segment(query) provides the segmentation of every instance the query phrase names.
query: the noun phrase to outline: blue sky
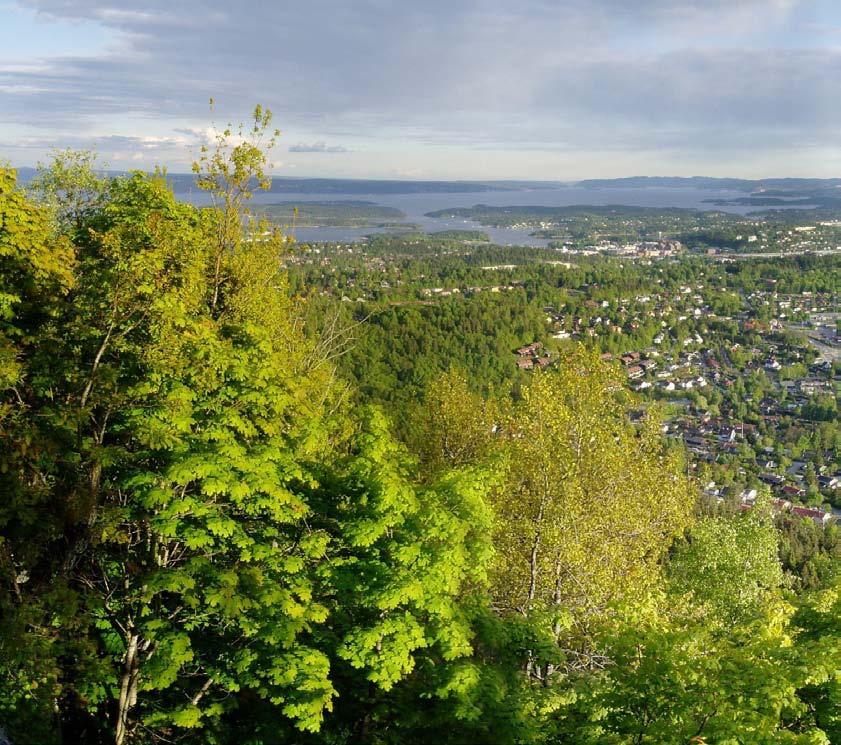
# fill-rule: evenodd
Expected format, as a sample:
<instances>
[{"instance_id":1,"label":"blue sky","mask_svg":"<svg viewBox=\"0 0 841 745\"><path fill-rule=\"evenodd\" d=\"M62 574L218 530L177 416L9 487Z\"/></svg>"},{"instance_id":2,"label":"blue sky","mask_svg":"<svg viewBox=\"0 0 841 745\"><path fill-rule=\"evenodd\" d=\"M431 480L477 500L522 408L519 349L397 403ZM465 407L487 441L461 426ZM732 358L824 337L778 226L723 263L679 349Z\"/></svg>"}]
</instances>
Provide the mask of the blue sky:
<instances>
[{"instance_id":1,"label":"blue sky","mask_svg":"<svg viewBox=\"0 0 841 745\"><path fill-rule=\"evenodd\" d=\"M56 147L96 148L113 168L163 166L183 171L212 124L242 119L258 101L272 109L283 136L274 156L279 175L409 178L511 178L567 180L630 175L841 176L841 2L831 0L431 0L422 3L384 0L224 3L213 0L111 0L0 0L0 157L18 165L33 165ZM213 116L207 105L211 96L218 102Z\"/></svg>"}]
</instances>

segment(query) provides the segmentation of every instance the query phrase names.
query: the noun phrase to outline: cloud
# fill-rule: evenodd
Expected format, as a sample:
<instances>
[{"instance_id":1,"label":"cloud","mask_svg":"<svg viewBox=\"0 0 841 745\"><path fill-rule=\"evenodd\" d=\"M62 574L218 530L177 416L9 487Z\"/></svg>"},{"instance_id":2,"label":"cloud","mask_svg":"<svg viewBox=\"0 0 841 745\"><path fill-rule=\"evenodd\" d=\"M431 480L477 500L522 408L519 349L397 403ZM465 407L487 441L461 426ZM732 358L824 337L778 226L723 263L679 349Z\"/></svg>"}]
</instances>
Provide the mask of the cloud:
<instances>
[{"instance_id":1,"label":"cloud","mask_svg":"<svg viewBox=\"0 0 841 745\"><path fill-rule=\"evenodd\" d=\"M186 136L190 144L207 145L224 142L229 147L235 147L248 141L247 134L228 128L228 133L214 125L201 128L176 128L174 131L180 135Z\"/></svg>"},{"instance_id":2,"label":"cloud","mask_svg":"<svg viewBox=\"0 0 841 745\"><path fill-rule=\"evenodd\" d=\"M22 0L22 4L47 22L97 24L112 34L112 46L95 54L28 59L0 66L0 126L64 137L86 137L116 121L126 133L183 140L182 147L210 141L208 97L219 102L213 118L238 121L259 100L274 111L277 124L292 133L289 153L348 153L347 159L308 159L308 163L361 164L377 148L404 172L479 157L507 162L501 154L524 151L563 153L589 152L708 153L713 159L745 149L757 154L804 143L813 148L833 148L839 139L841 51L830 43L820 47L816 34L794 31L818 23L830 28L841 25L841 9L814 12L824 0L542 0L464 2L385 3L380 0L314 0L291 8L288 3L252 3L244 13L219 0L147 0L139 10L134 0Z\"/></svg>"},{"instance_id":3,"label":"cloud","mask_svg":"<svg viewBox=\"0 0 841 745\"><path fill-rule=\"evenodd\" d=\"M345 153L349 152L347 148L337 145L328 146L324 141L318 141L309 144L305 143L298 143L289 147L288 150L293 153Z\"/></svg>"},{"instance_id":4,"label":"cloud","mask_svg":"<svg viewBox=\"0 0 841 745\"><path fill-rule=\"evenodd\" d=\"M93 136L65 136L60 139L40 136L36 137L21 137L16 142L16 147L40 150L66 148L78 150L96 150L102 152L109 152L117 150L125 150L145 152L167 152L175 148L185 148L186 142L183 138L171 137L137 136L109 135L97 137Z\"/></svg>"},{"instance_id":5,"label":"cloud","mask_svg":"<svg viewBox=\"0 0 841 745\"><path fill-rule=\"evenodd\" d=\"M574 0L523 0L513 11L509 3L493 0L480 4L434 0L410 6L366 0L351 4L335 0L315 0L290 10L286 3L254 3L246 13L236 13L219 0L183 0L179 4L150 0L139 13L134 2L83 0L27 0L26 4L48 18L94 21L112 29L121 47L102 57L55 59L46 71L15 74L9 81L0 70L0 83L31 85L44 92L30 97L27 105L69 119L94 117L102 113L208 118L207 99L212 95L225 107L222 115L234 115L261 101L273 108L283 126L345 125L361 115L380 125L392 118L407 127L433 107L442 121L460 112L508 112L534 104L546 81L584 61L615 53L633 63L640 38L655 35L654 46L681 44L680 29L715 26L715 36L722 36L744 13L752 13L752 25L757 34L792 10L789 0Z\"/></svg>"}]
</instances>

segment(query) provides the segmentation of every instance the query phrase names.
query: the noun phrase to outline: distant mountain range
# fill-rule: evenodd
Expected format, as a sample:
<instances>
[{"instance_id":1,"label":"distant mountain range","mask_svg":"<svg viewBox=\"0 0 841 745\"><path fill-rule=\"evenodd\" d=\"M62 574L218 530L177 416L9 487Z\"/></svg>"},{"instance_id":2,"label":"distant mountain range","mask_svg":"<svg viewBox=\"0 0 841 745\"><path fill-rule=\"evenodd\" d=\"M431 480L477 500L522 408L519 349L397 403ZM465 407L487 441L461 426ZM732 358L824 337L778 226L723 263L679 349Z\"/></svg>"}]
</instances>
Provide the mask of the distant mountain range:
<instances>
[{"instance_id":1,"label":"distant mountain range","mask_svg":"<svg viewBox=\"0 0 841 745\"><path fill-rule=\"evenodd\" d=\"M759 206L795 205L823 207L841 207L841 178L824 179L810 178L772 178L760 180L704 177L655 177L638 176L612 179L587 179L572 183L568 182L503 180L474 181L350 179L273 177L270 194L369 195L440 193L463 193L558 189L572 186L591 189L683 188L743 192L745 196L737 196L732 199L710 198L710 203L719 205L736 204ZM167 178L176 193L188 193L196 189L194 175L170 173ZM30 182L36 169L23 167L17 170L22 183Z\"/></svg>"},{"instance_id":2,"label":"distant mountain range","mask_svg":"<svg viewBox=\"0 0 841 745\"><path fill-rule=\"evenodd\" d=\"M596 189L605 188L664 188L673 189L689 187L703 190L744 192L743 196L723 198L719 196L704 201L716 206L743 206L761 208L791 208L833 210L841 209L841 178L824 179L810 178L774 178L759 180L701 177L631 177L616 179L591 179L578 182L579 187Z\"/></svg>"},{"instance_id":3,"label":"distant mountain range","mask_svg":"<svg viewBox=\"0 0 841 745\"><path fill-rule=\"evenodd\" d=\"M824 179L812 178L772 178L760 180L751 180L731 178L697 177L654 177L639 176L633 177L610 179L589 179L580 181L575 185L587 188L674 188L689 187L699 189L722 190L731 190L751 192L774 190L790 192L810 191L828 189L841 189L841 178Z\"/></svg>"},{"instance_id":4,"label":"distant mountain range","mask_svg":"<svg viewBox=\"0 0 841 745\"><path fill-rule=\"evenodd\" d=\"M494 181L393 180L371 179L302 178L273 177L270 192L278 194L333 194L356 195L435 193L463 193L509 191L559 188L562 184L555 182L506 180ZM195 176L191 173L167 173L167 179L176 193L186 193L195 189ZM29 167L17 168L19 179L22 183L29 183L37 171ZM125 171L107 171L112 175L123 175Z\"/></svg>"}]
</instances>

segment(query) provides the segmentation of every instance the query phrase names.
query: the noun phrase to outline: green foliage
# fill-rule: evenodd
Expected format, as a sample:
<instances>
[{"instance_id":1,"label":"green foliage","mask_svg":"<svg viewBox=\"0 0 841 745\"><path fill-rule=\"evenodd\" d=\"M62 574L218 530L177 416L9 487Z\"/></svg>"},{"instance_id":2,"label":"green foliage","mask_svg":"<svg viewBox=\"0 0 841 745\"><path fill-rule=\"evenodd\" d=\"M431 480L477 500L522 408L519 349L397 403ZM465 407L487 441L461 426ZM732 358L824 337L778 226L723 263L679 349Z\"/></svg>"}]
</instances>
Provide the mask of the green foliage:
<instances>
[{"instance_id":1,"label":"green foliage","mask_svg":"<svg viewBox=\"0 0 841 745\"><path fill-rule=\"evenodd\" d=\"M777 519L780 559L784 569L796 582L796 586L808 590L814 590L831 582L841 563L841 534L837 525L820 526L811 520L805 520L784 515Z\"/></svg>"},{"instance_id":2,"label":"green foliage","mask_svg":"<svg viewBox=\"0 0 841 745\"><path fill-rule=\"evenodd\" d=\"M465 586L483 583L490 550L484 479L473 473L445 475L418 494L380 417L355 439L328 361L300 332L300 311L288 294L279 259L289 244L281 234L243 225L238 209L253 179L262 184L263 151L257 143L271 116L258 111L251 141L207 156L204 185L219 196L219 207L203 211L178 203L161 179L137 174L108 181L101 201L78 212L69 188L51 192L63 204L34 208L4 175L3 261L33 279L25 289L44 302L37 317L17 314L28 297L18 294L7 302L3 340L12 350L6 385L10 437L4 439L3 476L21 497L4 505L3 542L8 631L18 641L1 661L14 684L0 706L27 715L57 698L68 703L66 727L111 729L117 743L131 739L139 726L156 737L218 729L243 700L260 699L302 730L317 731L336 694L330 666L345 662L386 691L410 673L422 652L449 662L471 653L472 630L457 602ZM53 235L50 215L70 213L78 226L59 224L73 240ZM55 184L69 180L64 161L41 182ZM327 634L327 622L340 612L356 620ZM46 583L68 589L64 600L42 590ZM360 569L372 573L365 593L355 583ZM52 634L30 636L37 626L54 627Z\"/></svg>"},{"instance_id":3,"label":"green foliage","mask_svg":"<svg viewBox=\"0 0 841 745\"><path fill-rule=\"evenodd\" d=\"M75 259L72 247L65 238L53 234L48 213L29 202L23 192L17 188L15 172L3 168L0 172L0 384L5 390L19 382L22 372L21 361L13 345L31 342L26 337L26 325L30 316L50 313L48 305L51 294L66 292L73 283L72 267Z\"/></svg>"},{"instance_id":4,"label":"green foliage","mask_svg":"<svg viewBox=\"0 0 841 745\"><path fill-rule=\"evenodd\" d=\"M736 519L724 517L709 517L696 524L691 530L687 541L677 546L669 565L671 588L678 593L690 593L692 603L701 608L709 622L723 625L744 624L749 622L771 604L783 586L783 573L778 557L778 540L769 505L767 499Z\"/></svg>"},{"instance_id":5,"label":"green foliage","mask_svg":"<svg viewBox=\"0 0 841 745\"><path fill-rule=\"evenodd\" d=\"M841 656L841 583L837 577L828 587L806 595L797 612L794 619L800 629L799 644L811 653L810 678L798 693L807 708L805 719L810 720L824 731L832 744L841 740L841 676L838 669L838 661Z\"/></svg>"},{"instance_id":6,"label":"green foliage","mask_svg":"<svg viewBox=\"0 0 841 745\"><path fill-rule=\"evenodd\" d=\"M527 612L531 609L555 605L586 619L617 598L641 592L657 579L657 566L671 539L689 523L692 500L688 482L681 475L680 458L661 449L657 416L652 412L638 430L626 419L628 404L615 371L591 353L579 352L564 359L558 371L537 375L523 393L523 401L513 407L505 430L510 462L508 481L496 503L499 522L497 544L501 559L497 571L497 598L502 607Z\"/></svg>"},{"instance_id":7,"label":"green foliage","mask_svg":"<svg viewBox=\"0 0 841 745\"><path fill-rule=\"evenodd\" d=\"M0 169L0 495L0 640L0 677L5 683L0 689L0 721L27 734L19 741L49 743L54 736L51 726L52 701L60 691L57 659L61 653L72 653L73 644L59 637L55 626L66 621L71 629L85 625L72 622L77 598L58 581L47 587L32 569L49 553L51 541L61 533L60 505L53 505L50 462L55 456L31 413L27 388L35 359L40 353L40 331L60 318L62 303L74 284L75 251L66 237L54 235L49 212L31 203L16 185L15 173Z\"/></svg>"},{"instance_id":8,"label":"green foliage","mask_svg":"<svg viewBox=\"0 0 841 745\"><path fill-rule=\"evenodd\" d=\"M495 401L470 391L467 375L455 369L451 369L432 382L425 391L424 400L414 411L411 432L413 448L420 456L426 469L433 473L447 467L458 467L484 462L495 449L495 432L499 425L499 408Z\"/></svg>"},{"instance_id":9,"label":"green foliage","mask_svg":"<svg viewBox=\"0 0 841 745\"><path fill-rule=\"evenodd\" d=\"M401 412L408 401L417 400L427 386L452 367L468 371L471 381L480 381L479 389L500 387L510 379L513 366L511 352L517 347L535 340L542 332L544 323L539 309L530 307L524 292L518 290L507 293L482 293L468 299L445 299L441 304L393 306L372 314L358 331L356 343L338 360L339 367L353 380L358 381L360 394L365 400L386 404L393 413Z\"/></svg>"},{"instance_id":10,"label":"green foliage","mask_svg":"<svg viewBox=\"0 0 841 745\"><path fill-rule=\"evenodd\" d=\"M579 698L552 723L551 730L561 741L635 743L731 742L738 743L829 743L827 732L818 726L800 692L805 685L824 684L832 677L832 661L823 656L832 649L817 651L804 642L798 645L800 630L792 621L792 608L784 607L753 622L716 631L686 608L673 607L622 616L605 628L599 639L612 664L592 679L578 681Z\"/></svg>"},{"instance_id":11,"label":"green foliage","mask_svg":"<svg viewBox=\"0 0 841 745\"><path fill-rule=\"evenodd\" d=\"M96 172L97 157L94 152L66 149L54 153L49 164L39 164L37 176L30 185L30 191L35 195L36 199L50 210L60 230L70 232L81 229L85 221L103 206L107 187L107 179Z\"/></svg>"},{"instance_id":12,"label":"green foliage","mask_svg":"<svg viewBox=\"0 0 841 745\"><path fill-rule=\"evenodd\" d=\"M803 417L811 421L832 421L838 418L838 406L835 397L824 397L809 402L803 405L801 409L801 413Z\"/></svg>"}]
</instances>

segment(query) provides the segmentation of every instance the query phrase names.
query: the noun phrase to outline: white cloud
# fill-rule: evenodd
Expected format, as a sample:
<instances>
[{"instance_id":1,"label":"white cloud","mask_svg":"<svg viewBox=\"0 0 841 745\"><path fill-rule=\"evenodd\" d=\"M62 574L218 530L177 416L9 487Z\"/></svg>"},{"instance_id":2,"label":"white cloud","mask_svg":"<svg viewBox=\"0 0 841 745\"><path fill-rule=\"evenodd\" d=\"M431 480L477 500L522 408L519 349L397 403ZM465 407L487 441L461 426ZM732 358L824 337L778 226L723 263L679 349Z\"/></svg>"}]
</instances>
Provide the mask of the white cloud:
<instances>
[{"instance_id":1,"label":"white cloud","mask_svg":"<svg viewBox=\"0 0 841 745\"><path fill-rule=\"evenodd\" d=\"M339 145L328 145L323 141L317 141L312 143L299 143L292 145L288 148L289 152L296 153L348 153L347 148Z\"/></svg>"}]
</instances>

